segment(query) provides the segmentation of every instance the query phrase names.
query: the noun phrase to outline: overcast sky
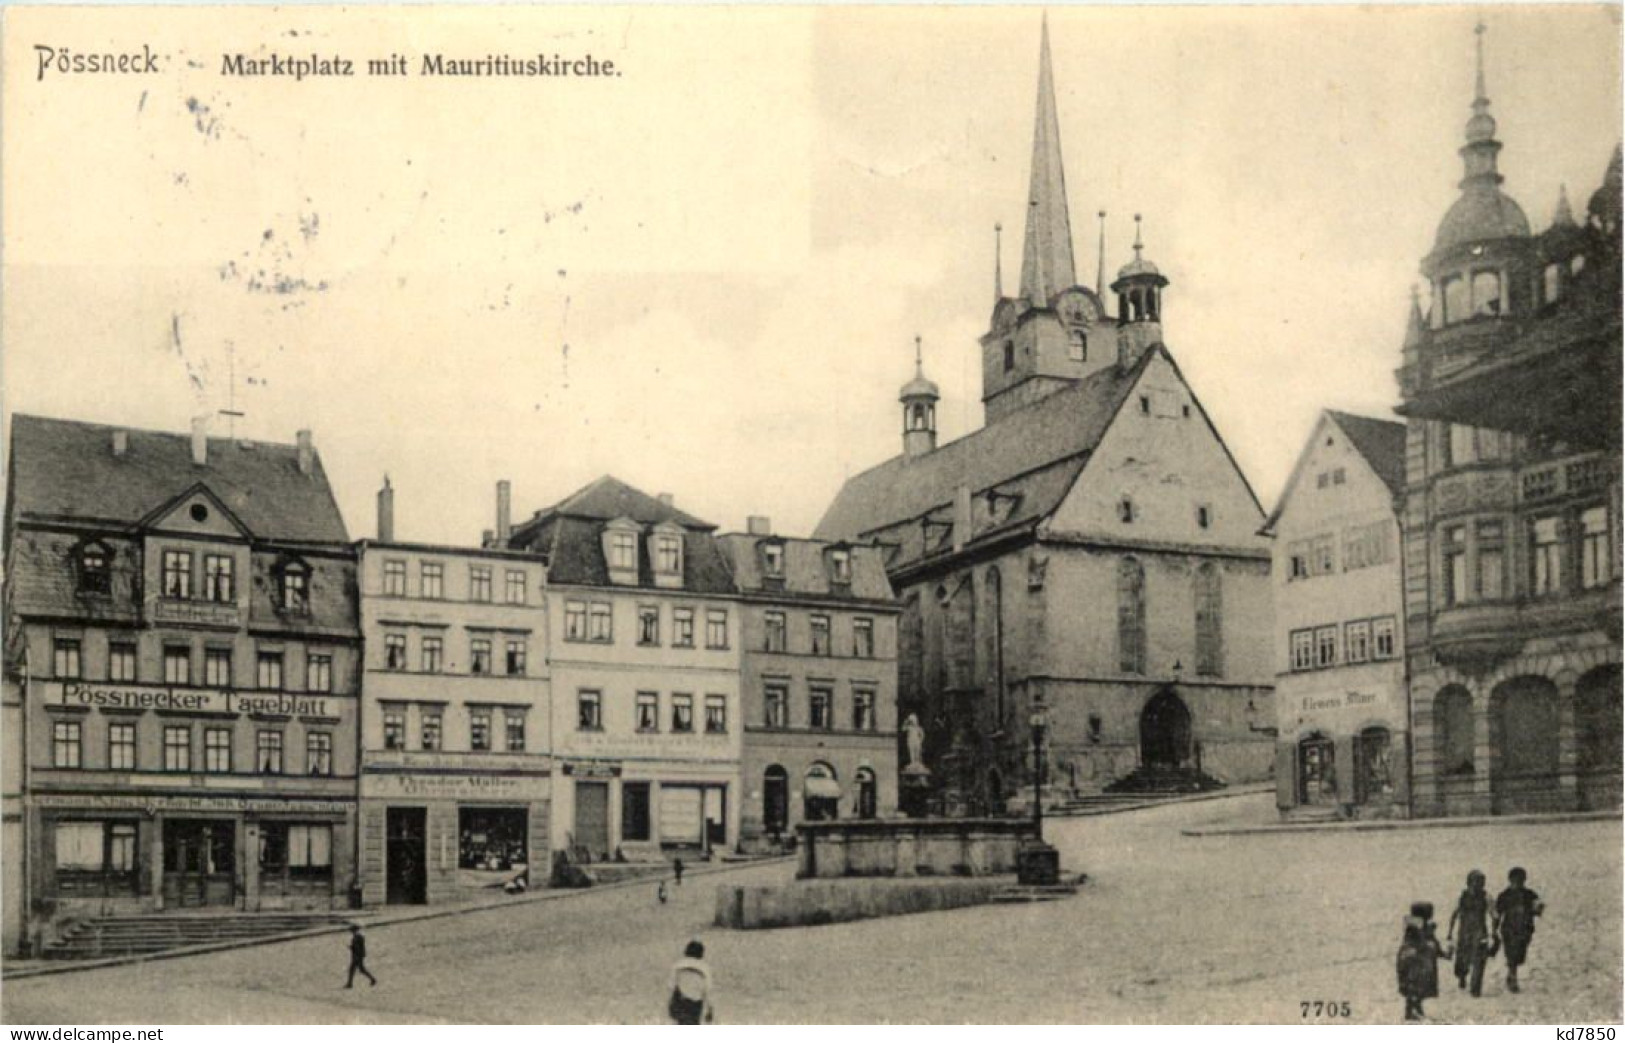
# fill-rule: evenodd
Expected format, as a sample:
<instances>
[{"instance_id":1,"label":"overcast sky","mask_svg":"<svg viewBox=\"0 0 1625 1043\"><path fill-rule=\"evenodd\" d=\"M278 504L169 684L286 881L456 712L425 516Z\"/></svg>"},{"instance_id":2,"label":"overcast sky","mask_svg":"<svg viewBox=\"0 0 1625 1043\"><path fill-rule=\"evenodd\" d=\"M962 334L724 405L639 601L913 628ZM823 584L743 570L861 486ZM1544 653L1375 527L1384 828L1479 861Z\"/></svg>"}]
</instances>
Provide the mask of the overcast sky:
<instances>
[{"instance_id":1,"label":"overcast sky","mask_svg":"<svg viewBox=\"0 0 1625 1043\"><path fill-rule=\"evenodd\" d=\"M7 10L4 117L4 388L6 409L182 432L192 416L236 405L238 437L286 441L312 427L353 537L373 534L373 494L386 471L396 487L399 538L469 543L492 524L494 481L512 478L520 518L609 472L731 530L761 512L787 533L809 533L844 478L900 450L898 387L911 375L913 336L924 336L927 371L941 385L944 440L980 425L978 350L993 305L993 224L1004 222L1007 287L1018 277L1037 71L1038 9L789 9ZM1097 210L1108 210L1108 271L1128 260L1134 211L1144 212L1147 253L1172 280L1163 300L1166 342L1268 508L1321 407L1387 415L1410 288L1456 187L1473 83L1473 24L1482 10L1505 187L1542 230L1565 182L1578 214L1600 181L1621 127L1618 6L1481 8L1051 8L1049 20L1079 278L1094 284ZM596 80L248 79L221 75L223 54L408 55L501 52L611 58L623 75ZM34 43L91 51L151 45L169 58L158 76L38 76Z\"/></svg>"}]
</instances>

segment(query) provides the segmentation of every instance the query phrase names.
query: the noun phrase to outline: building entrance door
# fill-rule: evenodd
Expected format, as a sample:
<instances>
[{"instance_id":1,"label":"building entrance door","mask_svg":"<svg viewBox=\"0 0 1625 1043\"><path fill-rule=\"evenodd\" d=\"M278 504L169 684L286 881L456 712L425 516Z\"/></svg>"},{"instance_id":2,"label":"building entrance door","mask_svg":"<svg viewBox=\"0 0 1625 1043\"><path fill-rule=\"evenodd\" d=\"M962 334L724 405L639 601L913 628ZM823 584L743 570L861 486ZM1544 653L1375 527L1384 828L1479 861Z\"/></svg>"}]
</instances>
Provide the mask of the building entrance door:
<instances>
[{"instance_id":1,"label":"building entrance door","mask_svg":"<svg viewBox=\"0 0 1625 1043\"><path fill-rule=\"evenodd\" d=\"M1146 767L1181 768L1189 763L1191 755L1191 715L1183 700L1172 691L1165 690L1150 698L1142 712L1140 724L1141 759Z\"/></svg>"},{"instance_id":2,"label":"building entrance door","mask_svg":"<svg viewBox=\"0 0 1625 1043\"><path fill-rule=\"evenodd\" d=\"M661 843L670 846L703 846L702 815L704 808L703 790L699 787L687 786L662 785L659 814Z\"/></svg>"},{"instance_id":3,"label":"building entrance door","mask_svg":"<svg viewBox=\"0 0 1625 1043\"><path fill-rule=\"evenodd\" d=\"M1331 739L1317 734L1307 737L1299 743L1298 772L1299 803L1303 805L1323 806L1337 804L1337 785L1335 765L1335 747Z\"/></svg>"},{"instance_id":4,"label":"building entrance door","mask_svg":"<svg viewBox=\"0 0 1625 1043\"><path fill-rule=\"evenodd\" d=\"M229 820L173 820L165 823L163 835L164 853L163 895L167 907L233 906L236 898L235 867L235 823Z\"/></svg>"},{"instance_id":5,"label":"building entrance door","mask_svg":"<svg viewBox=\"0 0 1625 1043\"><path fill-rule=\"evenodd\" d=\"M611 854L609 820L609 783L578 781L575 788L575 847L578 860L585 861L607 860Z\"/></svg>"},{"instance_id":6,"label":"building entrance door","mask_svg":"<svg viewBox=\"0 0 1625 1043\"><path fill-rule=\"evenodd\" d=\"M386 904L424 904L426 900L426 808L391 807L386 809Z\"/></svg>"}]
</instances>

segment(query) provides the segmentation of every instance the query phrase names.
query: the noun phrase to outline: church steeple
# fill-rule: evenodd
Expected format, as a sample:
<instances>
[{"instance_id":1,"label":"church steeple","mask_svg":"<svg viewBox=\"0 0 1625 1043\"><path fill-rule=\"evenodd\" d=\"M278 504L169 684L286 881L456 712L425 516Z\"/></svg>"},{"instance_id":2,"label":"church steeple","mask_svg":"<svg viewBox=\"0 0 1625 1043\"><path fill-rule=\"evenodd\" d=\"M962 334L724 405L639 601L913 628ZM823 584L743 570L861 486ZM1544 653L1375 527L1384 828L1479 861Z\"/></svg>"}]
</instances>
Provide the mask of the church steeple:
<instances>
[{"instance_id":1,"label":"church steeple","mask_svg":"<svg viewBox=\"0 0 1625 1043\"><path fill-rule=\"evenodd\" d=\"M1475 96L1472 105L1473 114L1466 125L1466 144L1459 150L1464 162L1464 178L1460 187L1467 188L1478 185L1497 186L1504 180L1497 167L1497 156L1502 146L1495 138L1497 124L1489 112L1491 102L1487 95L1484 64L1484 37L1487 27L1480 21L1474 31L1477 39Z\"/></svg>"},{"instance_id":2,"label":"church steeple","mask_svg":"<svg viewBox=\"0 0 1625 1043\"><path fill-rule=\"evenodd\" d=\"M1020 290L1020 296L1036 307L1047 307L1057 293L1074 285L1076 280L1063 168L1046 16L1042 24L1039 79Z\"/></svg>"},{"instance_id":3,"label":"church steeple","mask_svg":"<svg viewBox=\"0 0 1625 1043\"><path fill-rule=\"evenodd\" d=\"M923 341L917 334L915 340L916 367L914 377L900 389L899 400L903 407L903 429L904 455L911 458L931 452L936 446L935 408L940 396L938 387L923 374Z\"/></svg>"}]
</instances>

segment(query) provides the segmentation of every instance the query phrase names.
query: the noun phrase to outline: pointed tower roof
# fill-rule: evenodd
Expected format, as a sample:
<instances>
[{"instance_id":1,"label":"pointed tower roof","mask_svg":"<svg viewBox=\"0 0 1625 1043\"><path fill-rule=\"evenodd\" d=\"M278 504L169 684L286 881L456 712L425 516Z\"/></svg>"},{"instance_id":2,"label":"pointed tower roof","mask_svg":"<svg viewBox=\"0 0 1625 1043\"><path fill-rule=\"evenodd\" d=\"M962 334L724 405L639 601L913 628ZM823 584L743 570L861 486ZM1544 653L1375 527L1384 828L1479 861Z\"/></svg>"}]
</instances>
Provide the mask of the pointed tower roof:
<instances>
[{"instance_id":1,"label":"pointed tower roof","mask_svg":"<svg viewBox=\"0 0 1625 1043\"><path fill-rule=\"evenodd\" d=\"M1413 284L1411 288L1411 304L1406 331L1402 347L1408 348L1413 347L1420 343L1426 333L1427 326L1426 321L1420 302L1419 288Z\"/></svg>"},{"instance_id":2,"label":"pointed tower roof","mask_svg":"<svg viewBox=\"0 0 1625 1043\"><path fill-rule=\"evenodd\" d=\"M1496 138L1496 122L1490 114L1484 71L1484 35L1486 28L1482 22L1475 27L1477 54L1475 90L1471 116L1465 127L1466 143L1459 149L1464 165L1464 176L1460 184L1462 195L1445 215L1436 232L1435 252L1466 244L1498 239L1528 237L1530 233L1529 223L1520 205L1498 187L1504 179L1498 170L1497 157L1502 145Z\"/></svg>"},{"instance_id":3,"label":"pointed tower roof","mask_svg":"<svg viewBox=\"0 0 1625 1043\"><path fill-rule=\"evenodd\" d=\"M1076 283L1074 263L1046 16L1042 24L1039 81L1020 291L1020 295L1037 307L1046 307L1053 296Z\"/></svg>"},{"instance_id":4,"label":"pointed tower roof","mask_svg":"<svg viewBox=\"0 0 1625 1043\"><path fill-rule=\"evenodd\" d=\"M1559 199L1556 206L1552 223L1553 227L1572 227L1576 225L1566 190L1566 185L1560 185Z\"/></svg>"},{"instance_id":5,"label":"pointed tower roof","mask_svg":"<svg viewBox=\"0 0 1625 1043\"><path fill-rule=\"evenodd\" d=\"M1601 187L1593 194L1588 204L1588 215L1606 229L1617 228L1620 222L1622 203L1622 162L1625 158L1620 145L1616 144Z\"/></svg>"},{"instance_id":6,"label":"pointed tower roof","mask_svg":"<svg viewBox=\"0 0 1625 1043\"><path fill-rule=\"evenodd\" d=\"M916 356L916 368L914 377L900 389L899 400L905 402L916 398L936 400L940 397L938 386L923 374L923 345L921 337L915 336Z\"/></svg>"}]
</instances>

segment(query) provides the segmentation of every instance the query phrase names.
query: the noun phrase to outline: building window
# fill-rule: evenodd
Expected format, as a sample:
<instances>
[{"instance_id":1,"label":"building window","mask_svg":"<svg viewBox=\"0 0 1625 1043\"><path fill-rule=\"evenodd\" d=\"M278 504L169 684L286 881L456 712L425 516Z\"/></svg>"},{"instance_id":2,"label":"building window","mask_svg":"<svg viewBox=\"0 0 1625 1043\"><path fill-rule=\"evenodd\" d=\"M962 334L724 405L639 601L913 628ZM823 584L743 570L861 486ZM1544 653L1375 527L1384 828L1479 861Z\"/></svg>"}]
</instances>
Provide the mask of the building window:
<instances>
[{"instance_id":1,"label":"building window","mask_svg":"<svg viewBox=\"0 0 1625 1043\"><path fill-rule=\"evenodd\" d=\"M204 578L205 582L204 597L208 602L229 603L235 599L234 582L234 559L227 555L216 555L210 554L204 556Z\"/></svg>"},{"instance_id":2,"label":"building window","mask_svg":"<svg viewBox=\"0 0 1625 1043\"><path fill-rule=\"evenodd\" d=\"M1530 527L1531 541L1532 592L1536 596L1552 595L1562 589L1562 576L1560 532L1559 519L1554 516L1531 519Z\"/></svg>"},{"instance_id":3,"label":"building window","mask_svg":"<svg viewBox=\"0 0 1625 1043\"><path fill-rule=\"evenodd\" d=\"M1499 316L1503 311L1500 273L1493 271L1479 271L1474 273L1472 281L1473 311L1474 316Z\"/></svg>"},{"instance_id":4,"label":"building window","mask_svg":"<svg viewBox=\"0 0 1625 1043\"><path fill-rule=\"evenodd\" d=\"M643 733L651 733L658 732L659 698L657 692L641 691L636 694L635 710L636 714L635 723L636 731Z\"/></svg>"},{"instance_id":5,"label":"building window","mask_svg":"<svg viewBox=\"0 0 1625 1043\"><path fill-rule=\"evenodd\" d=\"M638 644L645 646L658 646L660 642L660 610L658 605L640 605L638 609Z\"/></svg>"},{"instance_id":6,"label":"building window","mask_svg":"<svg viewBox=\"0 0 1625 1043\"><path fill-rule=\"evenodd\" d=\"M425 673L440 673L443 667L443 639L438 636L425 636L420 637L420 670Z\"/></svg>"},{"instance_id":7,"label":"building window","mask_svg":"<svg viewBox=\"0 0 1625 1043\"><path fill-rule=\"evenodd\" d=\"M492 641L487 638L471 638L470 643L470 673L476 675L489 675L492 671Z\"/></svg>"},{"instance_id":8,"label":"building window","mask_svg":"<svg viewBox=\"0 0 1625 1043\"><path fill-rule=\"evenodd\" d=\"M768 652L785 652L787 645L787 622L785 612L770 610L765 612L764 619L764 650Z\"/></svg>"},{"instance_id":9,"label":"building window","mask_svg":"<svg viewBox=\"0 0 1625 1043\"><path fill-rule=\"evenodd\" d=\"M1434 701L1433 712L1440 773L1444 775L1471 775L1475 772L1474 757L1475 742L1473 720L1472 698L1466 689L1452 684L1439 692Z\"/></svg>"},{"instance_id":10,"label":"building window","mask_svg":"<svg viewBox=\"0 0 1625 1043\"><path fill-rule=\"evenodd\" d=\"M1542 295L1542 304L1550 304L1555 302L1559 297L1561 286L1561 276L1562 268L1560 264L1554 263L1546 265L1543 272Z\"/></svg>"},{"instance_id":11,"label":"building window","mask_svg":"<svg viewBox=\"0 0 1625 1043\"><path fill-rule=\"evenodd\" d=\"M1476 548L1475 558L1478 598L1485 600L1499 600L1505 595L1504 540L1504 524L1498 520L1479 521L1475 527Z\"/></svg>"},{"instance_id":12,"label":"building window","mask_svg":"<svg viewBox=\"0 0 1625 1043\"><path fill-rule=\"evenodd\" d=\"M163 596L167 598L180 599L187 599L191 598L192 558L190 552L174 550L165 550L162 557L163 577Z\"/></svg>"},{"instance_id":13,"label":"building window","mask_svg":"<svg viewBox=\"0 0 1625 1043\"><path fill-rule=\"evenodd\" d=\"M588 636L590 641L601 643L611 643L613 638L612 623L612 607L609 603L595 602L590 605L588 625Z\"/></svg>"},{"instance_id":14,"label":"building window","mask_svg":"<svg viewBox=\"0 0 1625 1043\"><path fill-rule=\"evenodd\" d=\"M401 634L386 634L385 639L385 670L400 671L406 669L406 637Z\"/></svg>"},{"instance_id":15,"label":"building window","mask_svg":"<svg viewBox=\"0 0 1625 1043\"><path fill-rule=\"evenodd\" d=\"M135 681L137 673L136 647L133 643L119 642L110 644L109 649L109 662L108 679L114 681Z\"/></svg>"},{"instance_id":16,"label":"building window","mask_svg":"<svg viewBox=\"0 0 1625 1043\"><path fill-rule=\"evenodd\" d=\"M1391 523L1385 521L1346 528L1343 533L1343 571L1351 571L1387 563L1392 557Z\"/></svg>"},{"instance_id":17,"label":"building window","mask_svg":"<svg viewBox=\"0 0 1625 1043\"><path fill-rule=\"evenodd\" d=\"M1117 515L1121 523L1126 524L1132 524L1135 516L1135 509L1134 504L1131 498L1125 496L1120 499L1117 505Z\"/></svg>"},{"instance_id":18,"label":"building window","mask_svg":"<svg viewBox=\"0 0 1625 1043\"><path fill-rule=\"evenodd\" d=\"M1124 558L1118 564L1117 589L1119 669L1125 673L1144 674L1146 659L1144 568L1135 558Z\"/></svg>"},{"instance_id":19,"label":"building window","mask_svg":"<svg viewBox=\"0 0 1625 1043\"><path fill-rule=\"evenodd\" d=\"M1372 622L1373 640L1373 659L1384 660L1395 658L1397 652L1396 641L1396 621L1393 616L1377 618Z\"/></svg>"},{"instance_id":20,"label":"building window","mask_svg":"<svg viewBox=\"0 0 1625 1043\"><path fill-rule=\"evenodd\" d=\"M808 719L810 729L829 730L833 728L833 691L827 687L815 686L809 689L809 712Z\"/></svg>"},{"instance_id":21,"label":"building window","mask_svg":"<svg viewBox=\"0 0 1625 1043\"><path fill-rule=\"evenodd\" d=\"M187 772L191 770L191 729L187 726L168 726L163 729L163 742L164 770L172 772Z\"/></svg>"},{"instance_id":22,"label":"building window","mask_svg":"<svg viewBox=\"0 0 1625 1043\"><path fill-rule=\"evenodd\" d=\"M383 729L384 749L389 750L405 750L405 714L399 710L385 709L383 715Z\"/></svg>"},{"instance_id":23,"label":"building window","mask_svg":"<svg viewBox=\"0 0 1625 1043\"><path fill-rule=\"evenodd\" d=\"M814 655L822 655L826 656L831 654L830 629L830 618L825 615L812 615L810 622L810 652Z\"/></svg>"},{"instance_id":24,"label":"building window","mask_svg":"<svg viewBox=\"0 0 1625 1043\"><path fill-rule=\"evenodd\" d=\"M682 542L680 536L662 534L655 537L655 567L657 571L669 574L681 573L682 568Z\"/></svg>"},{"instance_id":25,"label":"building window","mask_svg":"<svg viewBox=\"0 0 1625 1043\"><path fill-rule=\"evenodd\" d=\"M672 646L690 648L694 647L694 609L685 607L678 607L673 609L673 633Z\"/></svg>"},{"instance_id":26,"label":"building window","mask_svg":"<svg viewBox=\"0 0 1625 1043\"><path fill-rule=\"evenodd\" d=\"M282 595L282 607L284 611L296 613L309 612L309 579L307 567L298 563L291 563L284 568L281 579Z\"/></svg>"},{"instance_id":27,"label":"building window","mask_svg":"<svg viewBox=\"0 0 1625 1043\"><path fill-rule=\"evenodd\" d=\"M1369 620L1348 622L1345 626L1345 651L1346 661L1351 664L1363 663L1371 659L1371 624Z\"/></svg>"},{"instance_id":28,"label":"building window","mask_svg":"<svg viewBox=\"0 0 1625 1043\"><path fill-rule=\"evenodd\" d=\"M1325 668L1335 666L1337 662L1338 629L1335 625L1315 628L1315 664L1317 668Z\"/></svg>"},{"instance_id":29,"label":"building window","mask_svg":"<svg viewBox=\"0 0 1625 1043\"><path fill-rule=\"evenodd\" d=\"M834 549L830 553L831 581L836 584L851 584L851 568L850 551L843 549Z\"/></svg>"},{"instance_id":30,"label":"building window","mask_svg":"<svg viewBox=\"0 0 1625 1043\"><path fill-rule=\"evenodd\" d=\"M1468 283L1463 277L1458 275L1448 277L1442 281L1442 290L1440 295L1443 302L1443 324L1448 325L1463 321L1470 316L1470 295Z\"/></svg>"},{"instance_id":31,"label":"building window","mask_svg":"<svg viewBox=\"0 0 1625 1043\"><path fill-rule=\"evenodd\" d=\"M627 532L617 532L611 535L610 546L610 568L616 570L632 570L637 568L637 538L635 534Z\"/></svg>"},{"instance_id":32,"label":"building window","mask_svg":"<svg viewBox=\"0 0 1625 1043\"><path fill-rule=\"evenodd\" d=\"M384 594L388 596L406 596L406 561L393 559L385 561L383 573L384 579Z\"/></svg>"},{"instance_id":33,"label":"building window","mask_svg":"<svg viewBox=\"0 0 1625 1043\"><path fill-rule=\"evenodd\" d=\"M283 685L283 653L279 651L260 651L257 656L257 687L263 689L281 689Z\"/></svg>"},{"instance_id":34,"label":"building window","mask_svg":"<svg viewBox=\"0 0 1625 1043\"><path fill-rule=\"evenodd\" d=\"M509 604L521 605L527 602L527 591L526 574L524 570L507 570L505 582L506 599Z\"/></svg>"},{"instance_id":35,"label":"building window","mask_svg":"<svg viewBox=\"0 0 1625 1043\"><path fill-rule=\"evenodd\" d=\"M707 627L706 648L711 649L726 649L728 645L728 614L726 610L716 609L709 609L707 613Z\"/></svg>"},{"instance_id":36,"label":"building window","mask_svg":"<svg viewBox=\"0 0 1625 1043\"><path fill-rule=\"evenodd\" d=\"M1455 525L1446 527L1442 533L1442 554L1444 589L1444 600L1446 605L1458 605L1470 600L1467 566L1466 526Z\"/></svg>"},{"instance_id":37,"label":"building window","mask_svg":"<svg viewBox=\"0 0 1625 1043\"><path fill-rule=\"evenodd\" d=\"M327 653L309 653L307 659L306 690L312 692L330 692L332 688L332 656Z\"/></svg>"},{"instance_id":38,"label":"building window","mask_svg":"<svg viewBox=\"0 0 1625 1043\"><path fill-rule=\"evenodd\" d=\"M866 732L876 730L875 695L873 691L865 689L855 689L853 695L853 727L855 731Z\"/></svg>"},{"instance_id":39,"label":"building window","mask_svg":"<svg viewBox=\"0 0 1625 1043\"><path fill-rule=\"evenodd\" d=\"M1336 571L1334 537L1329 534L1314 537L1309 543L1311 575L1329 575Z\"/></svg>"},{"instance_id":40,"label":"building window","mask_svg":"<svg viewBox=\"0 0 1625 1043\"><path fill-rule=\"evenodd\" d=\"M1069 332L1069 343L1068 350L1069 358L1073 361L1081 362L1086 360L1087 352L1087 336L1083 330L1074 329Z\"/></svg>"},{"instance_id":41,"label":"building window","mask_svg":"<svg viewBox=\"0 0 1625 1043\"><path fill-rule=\"evenodd\" d=\"M442 749L443 725L443 715L439 710L420 709L420 741L422 750L435 751Z\"/></svg>"},{"instance_id":42,"label":"building window","mask_svg":"<svg viewBox=\"0 0 1625 1043\"><path fill-rule=\"evenodd\" d=\"M81 747L82 725L77 721L59 721L53 722L52 733L52 766L56 768L81 768Z\"/></svg>"},{"instance_id":43,"label":"building window","mask_svg":"<svg viewBox=\"0 0 1625 1043\"><path fill-rule=\"evenodd\" d=\"M191 651L189 647L180 645L167 645L164 649L164 679L167 684L178 685L187 685L191 683L190 672Z\"/></svg>"},{"instance_id":44,"label":"building window","mask_svg":"<svg viewBox=\"0 0 1625 1043\"><path fill-rule=\"evenodd\" d=\"M1291 630L1290 638L1291 669L1296 672L1314 669L1314 637L1312 629Z\"/></svg>"},{"instance_id":45,"label":"building window","mask_svg":"<svg viewBox=\"0 0 1625 1043\"><path fill-rule=\"evenodd\" d=\"M330 733L320 732L308 732L306 736L307 774L313 776L329 776L333 775L332 758L332 737Z\"/></svg>"},{"instance_id":46,"label":"building window","mask_svg":"<svg viewBox=\"0 0 1625 1043\"><path fill-rule=\"evenodd\" d=\"M602 731L602 715L601 692L594 690L579 690L578 695L578 731Z\"/></svg>"},{"instance_id":47,"label":"building window","mask_svg":"<svg viewBox=\"0 0 1625 1043\"><path fill-rule=\"evenodd\" d=\"M81 642L77 639L69 639L57 638L53 643L53 676L60 679L77 679L81 677Z\"/></svg>"},{"instance_id":48,"label":"building window","mask_svg":"<svg viewBox=\"0 0 1625 1043\"><path fill-rule=\"evenodd\" d=\"M257 757L258 771L263 774L282 774L284 769L283 757L284 737L282 731L272 730L262 730L257 733Z\"/></svg>"},{"instance_id":49,"label":"building window","mask_svg":"<svg viewBox=\"0 0 1625 1043\"><path fill-rule=\"evenodd\" d=\"M109 562L109 553L105 547L97 543L92 543L82 549L79 558L78 588L81 593L96 594L111 594L111 578Z\"/></svg>"},{"instance_id":50,"label":"building window","mask_svg":"<svg viewBox=\"0 0 1625 1043\"><path fill-rule=\"evenodd\" d=\"M784 546L780 543L775 542L762 544L762 556L764 572L768 577L782 578L784 570Z\"/></svg>"},{"instance_id":51,"label":"building window","mask_svg":"<svg viewBox=\"0 0 1625 1043\"><path fill-rule=\"evenodd\" d=\"M232 735L230 730L223 728L207 728L204 732L204 771L211 773L229 773L231 769L231 745Z\"/></svg>"},{"instance_id":52,"label":"building window","mask_svg":"<svg viewBox=\"0 0 1625 1043\"><path fill-rule=\"evenodd\" d=\"M214 687L230 687L232 683L232 653L230 649L214 648L205 648L205 684Z\"/></svg>"},{"instance_id":53,"label":"building window","mask_svg":"<svg viewBox=\"0 0 1625 1043\"><path fill-rule=\"evenodd\" d=\"M444 573L443 564L436 562L421 562L420 567L420 597L427 599L440 599L444 597L443 580Z\"/></svg>"},{"instance_id":54,"label":"building window","mask_svg":"<svg viewBox=\"0 0 1625 1043\"><path fill-rule=\"evenodd\" d=\"M671 698L672 718L671 731L675 733L691 733L694 727L693 710L693 695L685 693L674 693Z\"/></svg>"},{"instance_id":55,"label":"building window","mask_svg":"<svg viewBox=\"0 0 1625 1043\"><path fill-rule=\"evenodd\" d=\"M1015 351L1013 341L1007 341L1003 344L1003 353L1002 358L1004 371L1007 372L1013 370L1015 362Z\"/></svg>"},{"instance_id":56,"label":"building window","mask_svg":"<svg viewBox=\"0 0 1625 1043\"><path fill-rule=\"evenodd\" d=\"M1306 541L1294 541L1288 544L1289 561L1288 570L1288 581L1306 579L1310 576L1309 568L1308 545Z\"/></svg>"},{"instance_id":57,"label":"building window","mask_svg":"<svg viewBox=\"0 0 1625 1043\"><path fill-rule=\"evenodd\" d=\"M108 760L109 768L115 770L135 770L137 766L136 724L116 721L109 724L108 737Z\"/></svg>"},{"instance_id":58,"label":"building window","mask_svg":"<svg viewBox=\"0 0 1625 1043\"><path fill-rule=\"evenodd\" d=\"M707 734L721 734L727 732L727 715L726 696L712 694L705 697L705 730Z\"/></svg>"},{"instance_id":59,"label":"building window","mask_svg":"<svg viewBox=\"0 0 1625 1043\"><path fill-rule=\"evenodd\" d=\"M566 602L565 611L565 640L570 641L584 642L587 638L586 633L587 608L585 602L571 600Z\"/></svg>"},{"instance_id":60,"label":"building window","mask_svg":"<svg viewBox=\"0 0 1625 1043\"><path fill-rule=\"evenodd\" d=\"M470 709L470 749L474 751L489 751L491 747L491 711L480 709Z\"/></svg>"},{"instance_id":61,"label":"building window","mask_svg":"<svg viewBox=\"0 0 1625 1043\"><path fill-rule=\"evenodd\" d=\"M873 658L875 653L873 620L868 618L861 617L853 619L853 630L854 656L861 658Z\"/></svg>"},{"instance_id":62,"label":"building window","mask_svg":"<svg viewBox=\"0 0 1625 1043\"><path fill-rule=\"evenodd\" d=\"M1206 505L1198 505L1196 508L1196 522L1199 528L1204 530L1211 527L1212 519L1212 510L1210 506Z\"/></svg>"},{"instance_id":63,"label":"building window","mask_svg":"<svg viewBox=\"0 0 1625 1043\"><path fill-rule=\"evenodd\" d=\"M1580 565L1580 584L1583 589L1593 589L1607 585L1611 576L1611 556L1608 512L1606 507L1598 506L1584 510L1580 515L1581 544Z\"/></svg>"},{"instance_id":64,"label":"building window","mask_svg":"<svg viewBox=\"0 0 1625 1043\"><path fill-rule=\"evenodd\" d=\"M521 639L510 639L505 642L505 664L507 676L524 676L527 669L527 643Z\"/></svg>"},{"instance_id":65,"label":"building window","mask_svg":"<svg viewBox=\"0 0 1625 1043\"><path fill-rule=\"evenodd\" d=\"M505 711L505 740L507 752L523 752L526 748L525 725L525 717L522 711Z\"/></svg>"},{"instance_id":66,"label":"building window","mask_svg":"<svg viewBox=\"0 0 1625 1043\"><path fill-rule=\"evenodd\" d=\"M788 688L779 684L771 684L764 687L765 725L770 728L782 729L789 727L788 712Z\"/></svg>"},{"instance_id":67,"label":"building window","mask_svg":"<svg viewBox=\"0 0 1625 1043\"><path fill-rule=\"evenodd\" d=\"M1209 562L1198 567L1195 578L1195 603L1196 673L1201 676L1219 676L1223 671L1222 613L1222 574L1213 563Z\"/></svg>"},{"instance_id":68,"label":"building window","mask_svg":"<svg viewBox=\"0 0 1625 1043\"><path fill-rule=\"evenodd\" d=\"M492 569L487 566L469 566L470 601L487 603L492 601Z\"/></svg>"}]
</instances>

